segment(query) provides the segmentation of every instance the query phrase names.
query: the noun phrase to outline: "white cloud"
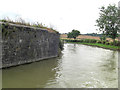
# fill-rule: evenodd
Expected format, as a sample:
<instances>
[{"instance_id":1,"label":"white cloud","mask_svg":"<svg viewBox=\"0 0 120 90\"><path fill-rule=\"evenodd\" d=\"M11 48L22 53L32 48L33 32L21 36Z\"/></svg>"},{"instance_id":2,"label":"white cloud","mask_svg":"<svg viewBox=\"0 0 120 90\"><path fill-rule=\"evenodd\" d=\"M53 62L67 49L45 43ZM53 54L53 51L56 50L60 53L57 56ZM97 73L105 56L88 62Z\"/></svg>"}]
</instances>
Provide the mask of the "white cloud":
<instances>
[{"instance_id":1,"label":"white cloud","mask_svg":"<svg viewBox=\"0 0 120 90\"><path fill-rule=\"evenodd\" d=\"M97 9L103 5L107 6L108 5L113 3L117 4L119 0L106 0L108 1L102 0L1 0L0 11L0 17L7 16L14 18L16 15L21 17L30 21L38 21L43 23L49 26L50 24L54 26L58 31L62 33L69 32L73 29L77 29L80 30L81 33L89 33L96 32L96 28L94 25L96 24L95 21L98 18L99 14L99 9Z\"/></svg>"}]
</instances>

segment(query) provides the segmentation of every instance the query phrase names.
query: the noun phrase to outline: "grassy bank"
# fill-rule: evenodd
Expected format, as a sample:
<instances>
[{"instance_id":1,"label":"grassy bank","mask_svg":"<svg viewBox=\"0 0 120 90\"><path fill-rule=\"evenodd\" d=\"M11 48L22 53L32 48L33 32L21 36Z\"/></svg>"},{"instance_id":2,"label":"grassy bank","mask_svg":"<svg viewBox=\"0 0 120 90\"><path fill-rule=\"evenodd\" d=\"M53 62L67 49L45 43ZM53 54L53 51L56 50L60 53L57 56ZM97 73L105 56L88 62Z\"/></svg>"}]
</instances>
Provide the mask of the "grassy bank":
<instances>
[{"instance_id":1,"label":"grassy bank","mask_svg":"<svg viewBox=\"0 0 120 90\"><path fill-rule=\"evenodd\" d=\"M120 47L116 46L107 45L96 43L87 43L75 42L67 42L70 43L74 43L87 45L91 46L95 46L107 49L116 50L120 50Z\"/></svg>"},{"instance_id":2,"label":"grassy bank","mask_svg":"<svg viewBox=\"0 0 120 90\"><path fill-rule=\"evenodd\" d=\"M81 42L75 42L67 40L67 43L74 43L87 45L92 46L103 48L113 50L119 50L120 52L120 46L111 45L101 44L103 43L99 43L95 42L97 43L93 43Z\"/></svg>"}]
</instances>

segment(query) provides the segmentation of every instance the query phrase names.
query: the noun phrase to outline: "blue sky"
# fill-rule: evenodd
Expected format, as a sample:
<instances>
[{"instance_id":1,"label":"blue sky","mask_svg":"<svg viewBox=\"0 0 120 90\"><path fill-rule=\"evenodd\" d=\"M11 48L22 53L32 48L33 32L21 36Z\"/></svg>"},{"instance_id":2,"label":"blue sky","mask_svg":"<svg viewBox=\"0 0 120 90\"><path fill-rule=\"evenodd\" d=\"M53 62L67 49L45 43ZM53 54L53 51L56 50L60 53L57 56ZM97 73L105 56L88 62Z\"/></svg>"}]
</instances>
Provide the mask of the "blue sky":
<instances>
[{"instance_id":1,"label":"blue sky","mask_svg":"<svg viewBox=\"0 0 120 90\"><path fill-rule=\"evenodd\" d=\"M0 8L0 18L8 17L14 20L20 17L26 20L26 21L33 22L39 22L44 24L49 27L52 27L59 31L61 33L65 33L69 32L73 29L75 29L79 30L82 34L84 33L88 33L99 32L95 30L98 28L94 26L96 24L95 20L99 17L99 8L102 6L107 6L110 4L114 4L118 5L119 0L1 0L0 3L1 3Z\"/></svg>"}]
</instances>

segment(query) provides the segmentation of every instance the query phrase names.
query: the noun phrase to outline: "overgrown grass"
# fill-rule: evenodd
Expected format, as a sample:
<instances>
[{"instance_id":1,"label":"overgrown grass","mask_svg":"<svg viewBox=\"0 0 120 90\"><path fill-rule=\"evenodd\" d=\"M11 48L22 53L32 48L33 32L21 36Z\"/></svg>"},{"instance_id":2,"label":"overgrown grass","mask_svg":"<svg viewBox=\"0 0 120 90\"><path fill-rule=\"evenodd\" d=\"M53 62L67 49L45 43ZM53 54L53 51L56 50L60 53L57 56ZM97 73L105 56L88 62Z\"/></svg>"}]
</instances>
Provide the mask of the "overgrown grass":
<instances>
[{"instance_id":1,"label":"overgrown grass","mask_svg":"<svg viewBox=\"0 0 120 90\"><path fill-rule=\"evenodd\" d=\"M60 33L51 27L50 28L41 23L37 22L32 23L28 22L21 18L18 19L14 21L11 19L10 20L7 16L7 18L1 19L0 21L6 23L10 23L15 24L28 26L35 27L39 28L46 29L52 32L52 31L56 33Z\"/></svg>"}]
</instances>

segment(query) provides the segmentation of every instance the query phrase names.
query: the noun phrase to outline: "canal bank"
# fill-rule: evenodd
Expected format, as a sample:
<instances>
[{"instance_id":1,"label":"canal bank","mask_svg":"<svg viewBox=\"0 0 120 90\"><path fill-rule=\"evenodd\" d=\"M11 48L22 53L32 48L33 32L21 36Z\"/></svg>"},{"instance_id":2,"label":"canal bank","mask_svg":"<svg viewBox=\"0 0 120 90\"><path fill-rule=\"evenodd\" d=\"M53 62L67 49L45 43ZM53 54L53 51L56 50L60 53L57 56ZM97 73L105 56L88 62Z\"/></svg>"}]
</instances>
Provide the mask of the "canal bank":
<instances>
[{"instance_id":1,"label":"canal bank","mask_svg":"<svg viewBox=\"0 0 120 90\"><path fill-rule=\"evenodd\" d=\"M106 49L115 50L120 51L120 41L111 42L103 40L89 39L80 39L82 40L76 39L62 39L61 37L61 41L62 41L66 43L75 43L73 44L77 43L75 44L81 44L85 45L98 47Z\"/></svg>"},{"instance_id":2,"label":"canal bank","mask_svg":"<svg viewBox=\"0 0 120 90\"><path fill-rule=\"evenodd\" d=\"M2 79L3 84L3 88L48 88L118 88L118 53L120 53L120 52L101 48L88 46L79 44L65 43L64 48L60 57L55 58L47 60L44 60L42 61L29 64L7 69L3 69L3 81Z\"/></svg>"},{"instance_id":3,"label":"canal bank","mask_svg":"<svg viewBox=\"0 0 120 90\"><path fill-rule=\"evenodd\" d=\"M117 51L120 51L120 47L118 46L114 46L102 44L96 43L87 43L75 42L67 42L67 43L80 44L86 45L90 46L97 47L101 48L106 49Z\"/></svg>"}]
</instances>

